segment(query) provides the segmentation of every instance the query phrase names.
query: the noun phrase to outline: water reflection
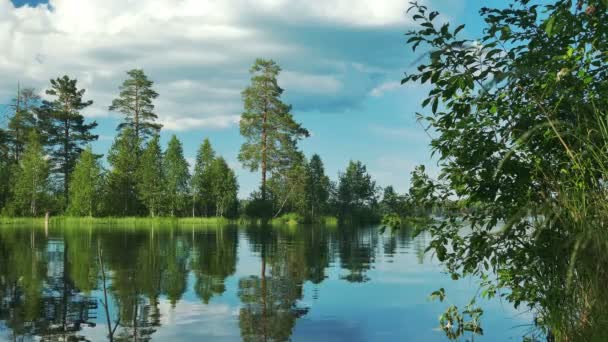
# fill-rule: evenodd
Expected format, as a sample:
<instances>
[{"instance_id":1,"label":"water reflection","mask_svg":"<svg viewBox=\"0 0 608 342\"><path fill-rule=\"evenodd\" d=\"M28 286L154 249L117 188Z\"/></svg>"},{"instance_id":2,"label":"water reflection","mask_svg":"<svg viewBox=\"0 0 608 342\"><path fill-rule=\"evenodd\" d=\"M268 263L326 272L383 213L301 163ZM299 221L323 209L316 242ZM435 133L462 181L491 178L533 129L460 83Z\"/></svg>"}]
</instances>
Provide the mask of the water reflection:
<instances>
[{"instance_id":1,"label":"water reflection","mask_svg":"<svg viewBox=\"0 0 608 342\"><path fill-rule=\"evenodd\" d=\"M27 340L37 337L50 341L86 340L145 341L161 337L157 334L169 332L183 340L199 340L180 330L180 323L167 316L181 304L208 306L220 301L229 307L228 317L234 316L236 325L228 327L225 340L283 341L310 333L306 327L317 321L309 314L325 295L329 301L351 285L376 281L391 273L376 269L379 265L383 268L404 253L415 253L417 262L423 263L424 239L412 240L411 232L404 230L394 233L379 234L376 228L329 229L314 227L275 229L227 226L221 229L171 229L68 228L51 230L47 236L43 230L23 228L0 228L0 339ZM193 310L188 319L204 322ZM428 326L435 326L437 321L428 321ZM201 324L198 329L212 329ZM303 324L296 334L298 322ZM388 299L392 306L396 299ZM401 295L394 291L395 298Z\"/></svg>"}]
</instances>

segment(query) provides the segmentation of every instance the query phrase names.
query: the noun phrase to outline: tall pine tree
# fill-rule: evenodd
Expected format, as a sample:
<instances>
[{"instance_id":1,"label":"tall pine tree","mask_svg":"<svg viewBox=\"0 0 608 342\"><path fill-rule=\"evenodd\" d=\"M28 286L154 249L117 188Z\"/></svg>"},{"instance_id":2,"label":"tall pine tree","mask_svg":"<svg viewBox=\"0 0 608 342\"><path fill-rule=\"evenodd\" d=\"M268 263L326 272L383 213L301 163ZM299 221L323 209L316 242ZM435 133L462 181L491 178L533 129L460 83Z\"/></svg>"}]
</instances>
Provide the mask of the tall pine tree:
<instances>
[{"instance_id":1,"label":"tall pine tree","mask_svg":"<svg viewBox=\"0 0 608 342\"><path fill-rule=\"evenodd\" d=\"M99 214L100 200L102 192L102 169L96 155L92 151L89 145L81 154L75 167L71 177L69 189L70 193L70 200L68 208L68 213L77 216L93 216Z\"/></svg>"},{"instance_id":2,"label":"tall pine tree","mask_svg":"<svg viewBox=\"0 0 608 342\"><path fill-rule=\"evenodd\" d=\"M173 135L168 145L163 162L164 166L166 181L166 196L171 216L181 213L185 203L188 193L190 178L188 168L188 164L183 155L183 150L182 145L175 135Z\"/></svg>"},{"instance_id":3,"label":"tall pine tree","mask_svg":"<svg viewBox=\"0 0 608 342\"><path fill-rule=\"evenodd\" d=\"M147 144L141 155L137 175L137 190L138 196L146 207L150 216L153 217L157 216L161 211L164 197L165 181L164 173L163 158L158 135L155 135Z\"/></svg>"},{"instance_id":4,"label":"tall pine tree","mask_svg":"<svg viewBox=\"0 0 608 342\"><path fill-rule=\"evenodd\" d=\"M49 174L49 163L45 156L43 147L40 141L40 137L36 131L30 131L28 142L26 146L23 157L16 168L15 175L15 182L13 188L13 201L16 210L19 214L36 216L40 211L42 201L48 196L49 188L49 184L48 180Z\"/></svg>"},{"instance_id":5,"label":"tall pine tree","mask_svg":"<svg viewBox=\"0 0 608 342\"><path fill-rule=\"evenodd\" d=\"M257 59L250 70L251 76L251 85L242 92L244 107L240 122L240 133L245 139L240 151L239 158L243 165L253 171L261 170L261 194L262 200L266 200L266 188L267 174L283 168L287 168L297 153L296 141L309 135L308 131L295 121L290 113L291 107L281 101L282 90L276 81L281 69L273 60Z\"/></svg>"},{"instance_id":6,"label":"tall pine tree","mask_svg":"<svg viewBox=\"0 0 608 342\"><path fill-rule=\"evenodd\" d=\"M134 69L127 72L128 77L119 88L120 92L118 98L114 99L109 109L112 111L116 111L125 115L125 120L118 127L119 131L125 128L131 128L140 141L145 141L147 138L159 133L162 126L154 121L158 118L154 111L154 107L153 100L158 97L158 93L153 90L153 81L149 80L142 69Z\"/></svg>"},{"instance_id":7,"label":"tall pine tree","mask_svg":"<svg viewBox=\"0 0 608 342\"><path fill-rule=\"evenodd\" d=\"M193 202L192 215L195 216L196 207L201 207L203 216L208 216L211 209L215 205L212 200L210 176L210 168L215 158L215 152L212 147L210 141L206 138L198 149L194 169L194 173L192 179L192 184Z\"/></svg>"},{"instance_id":8,"label":"tall pine tree","mask_svg":"<svg viewBox=\"0 0 608 342\"><path fill-rule=\"evenodd\" d=\"M91 130L97 126L96 122L86 124L84 118L80 112L94 102L84 101L83 97L85 93L85 89L78 89L76 79L70 79L67 75L51 81L51 87L45 93L55 98L51 101L44 100L39 113L41 124L46 134L47 143L51 148L51 155L54 172L60 176L59 182L63 188L65 204L69 203L69 192L68 188L70 176L74 168L77 159L86 144L97 139L97 135L92 134Z\"/></svg>"}]
</instances>

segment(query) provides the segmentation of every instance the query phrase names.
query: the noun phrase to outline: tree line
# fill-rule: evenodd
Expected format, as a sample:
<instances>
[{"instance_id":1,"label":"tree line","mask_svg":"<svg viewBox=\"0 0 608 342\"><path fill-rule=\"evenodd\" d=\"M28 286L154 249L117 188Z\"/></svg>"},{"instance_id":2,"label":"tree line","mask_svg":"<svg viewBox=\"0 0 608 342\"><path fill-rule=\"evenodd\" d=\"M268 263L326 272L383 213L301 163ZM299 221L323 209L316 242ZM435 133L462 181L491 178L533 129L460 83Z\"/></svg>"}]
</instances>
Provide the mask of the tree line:
<instances>
[{"instance_id":1,"label":"tree line","mask_svg":"<svg viewBox=\"0 0 608 342\"><path fill-rule=\"evenodd\" d=\"M309 131L293 119L291 106L281 101L283 90L276 81L281 69L273 60L257 59L250 70L252 83L242 92L244 110L240 122L240 133L245 139L237 158L247 170L260 173L260 188L243 201L237 199L239 186L235 172L223 157L216 153L209 139L204 139L200 146L191 172L184 155L181 141L174 134L164 150L160 143L161 128L154 103L159 94L155 91L153 81L140 69L129 70L108 110L122 114L123 120L117 125L117 134L106 157L107 165L102 162L103 155L94 154L90 144L99 138L94 132L97 122L86 120L81 112L94 102L86 98L86 91L78 87L77 80L66 76L51 80L43 98L32 88L19 89L11 104L11 113L5 128L0 128L0 207L4 216L38 216L47 212L77 216L165 216L274 218L287 214L296 215L298 221L312 222L331 215L346 220L378 220L381 211L380 190L361 162L351 161L336 183L327 176L320 155L314 154L308 159L298 147L298 142L309 136Z\"/></svg>"}]
</instances>

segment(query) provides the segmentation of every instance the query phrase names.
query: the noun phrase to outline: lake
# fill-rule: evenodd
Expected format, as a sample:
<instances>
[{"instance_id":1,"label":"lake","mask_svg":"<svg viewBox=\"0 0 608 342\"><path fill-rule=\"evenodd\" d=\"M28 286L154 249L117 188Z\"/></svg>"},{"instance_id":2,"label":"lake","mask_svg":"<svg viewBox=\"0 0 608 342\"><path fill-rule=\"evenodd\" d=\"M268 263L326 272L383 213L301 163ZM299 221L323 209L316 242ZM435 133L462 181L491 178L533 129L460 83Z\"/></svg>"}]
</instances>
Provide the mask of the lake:
<instances>
[{"instance_id":1,"label":"lake","mask_svg":"<svg viewBox=\"0 0 608 342\"><path fill-rule=\"evenodd\" d=\"M292 227L267 229L239 226L228 226L221 228L125 228L102 226L83 228L51 228L46 235L44 229L21 227L0 227L0 340L78 340L105 341L112 332L113 340L196 341L284 341L447 341L446 335L438 328L438 317L450 303L462 308L477 291L477 282L470 280L452 281L432 257L423 253L430 238L423 235L413 238L411 231L383 232L377 227L352 228ZM517 311L504 301L493 300L481 303L485 312L482 321L484 334L473 339L489 341L517 341L530 329L531 315ZM444 287L448 297L444 303L428 300L430 293Z\"/></svg>"}]
</instances>

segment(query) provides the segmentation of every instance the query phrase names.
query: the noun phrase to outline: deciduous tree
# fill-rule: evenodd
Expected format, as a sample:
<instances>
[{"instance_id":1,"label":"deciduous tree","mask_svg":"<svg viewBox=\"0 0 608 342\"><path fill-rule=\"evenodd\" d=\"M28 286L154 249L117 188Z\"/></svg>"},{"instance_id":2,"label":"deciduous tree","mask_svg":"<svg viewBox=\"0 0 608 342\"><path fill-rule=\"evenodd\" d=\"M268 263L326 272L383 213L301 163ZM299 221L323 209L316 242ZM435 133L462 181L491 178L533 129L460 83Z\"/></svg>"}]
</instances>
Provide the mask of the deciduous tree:
<instances>
[{"instance_id":1,"label":"deciduous tree","mask_svg":"<svg viewBox=\"0 0 608 342\"><path fill-rule=\"evenodd\" d=\"M68 211L71 215L80 216L93 216L99 213L99 206L101 201L102 187L102 169L98 159L101 156L96 156L89 145L81 154L72 174L69 187L70 191L70 202L68 207Z\"/></svg>"},{"instance_id":2,"label":"deciduous tree","mask_svg":"<svg viewBox=\"0 0 608 342\"><path fill-rule=\"evenodd\" d=\"M210 166L211 194L216 207L215 212L216 216L226 216L229 210L237 204L238 185L236 177L233 171L222 157L216 157Z\"/></svg>"},{"instance_id":3,"label":"deciduous tree","mask_svg":"<svg viewBox=\"0 0 608 342\"><path fill-rule=\"evenodd\" d=\"M36 216L40 211L42 202L49 194L49 171L50 167L49 162L46 157L38 134L33 130L29 135L28 143L26 146L23 157L16 169L14 174L15 182L13 188L13 199L17 212L22 214Z\"/></svg>"}]
</instances>

